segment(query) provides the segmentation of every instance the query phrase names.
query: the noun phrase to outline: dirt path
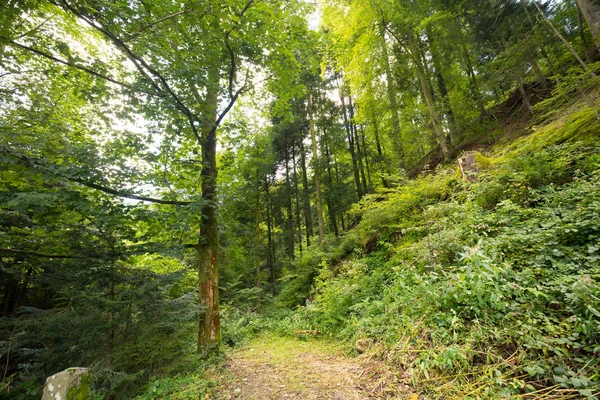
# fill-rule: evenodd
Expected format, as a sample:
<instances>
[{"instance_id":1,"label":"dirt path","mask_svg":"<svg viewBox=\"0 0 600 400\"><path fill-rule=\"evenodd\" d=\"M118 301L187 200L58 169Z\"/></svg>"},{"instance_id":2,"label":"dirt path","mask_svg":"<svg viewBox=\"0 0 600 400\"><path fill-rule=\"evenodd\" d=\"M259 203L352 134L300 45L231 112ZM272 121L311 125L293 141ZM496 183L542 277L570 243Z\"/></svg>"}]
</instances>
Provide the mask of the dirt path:
<instances>
[{"instance_id":1,"label":"dirt path","mask_svg":"<svg viewBox=\"0 0 600 400\"><path fill-rule=\"evenodd\" d=\"M232 375L220 394L221 399L251 399L328 400L356 400L369 398L365 392L360 389L360 377L364 367L357 361L343 356L340 348L328 342L313 340L305 341L296 339L273 337L256 338L242 349L233 351L227 365Z\"/></svg>"}]
</instances>

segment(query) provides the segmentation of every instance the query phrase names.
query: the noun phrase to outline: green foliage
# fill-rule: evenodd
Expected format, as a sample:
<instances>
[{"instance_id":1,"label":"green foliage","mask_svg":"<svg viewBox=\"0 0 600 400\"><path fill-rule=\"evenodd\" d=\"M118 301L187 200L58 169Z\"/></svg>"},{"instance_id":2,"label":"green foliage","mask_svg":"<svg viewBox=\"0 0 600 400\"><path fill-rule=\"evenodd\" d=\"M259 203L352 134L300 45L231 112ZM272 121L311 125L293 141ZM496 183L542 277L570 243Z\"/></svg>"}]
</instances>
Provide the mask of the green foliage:
<instances>
[{"instance_id":1,"label":"green foliage","mask_svg":"<svg viewBox=\"0 0 600 400\"><path fill-rule=\"evenodd\" d=\"M206 373L204 368L193 373L182 375L176 375L172 377L163 379L153 378L147 385L145 392L138 396L134 397L135 400L157 400L167 398L177 400L200 400L210 398L214 395L217 384L217 379Z\"/></svg>"},{"instance_id":2,"label":"green foliage","mask_svg":"<svg viewBox=\"0 0 600 400\"><path fill-rule=\"evenodd\" d=\"M449 174L429 182L423 179L400 189L379 202L365 202L361 209L361 221L348 236L356 232L363 238L379 237L375 247L359 249L353 256L335 264L322 263L316 270L313 300L279 323L281 333L292 334L294 330L316 329L351 342L357 338L370 337L390 347L388 362L410 373L412 383L433 394L460 397L471 391L481 398L548 393L555 384L559 393L576 393L592 399L600 387L598 356L600 337L600 261L597 243L600 236L600 177L597 166L600 148L585 143L568 141L560 145L549 145L535 152L522 151L504 156L503 162L490 168L480 183L472 185L470 193L461 192ZM452 382L451 393L446 385L439 389L430 387L432 382Z\"/></svg>"}]
</instances>

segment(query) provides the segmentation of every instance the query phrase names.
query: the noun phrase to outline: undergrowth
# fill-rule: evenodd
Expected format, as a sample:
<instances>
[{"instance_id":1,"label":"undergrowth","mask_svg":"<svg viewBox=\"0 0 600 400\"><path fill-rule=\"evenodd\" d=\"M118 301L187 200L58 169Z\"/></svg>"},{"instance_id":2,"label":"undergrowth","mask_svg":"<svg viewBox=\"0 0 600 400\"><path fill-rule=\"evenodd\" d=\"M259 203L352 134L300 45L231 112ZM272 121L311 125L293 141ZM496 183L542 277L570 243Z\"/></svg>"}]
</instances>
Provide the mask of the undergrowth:
<instances>
[{"instance_id":1,"label":"undergrowth","mask_svg":"<svg viewBox=\"0 0 600 400\"><path fill-rule=\"evenodd\" d=\"M230 316L245 333L231 342L241 342L244 335L269 330L292 336L301 330L316 330L351 344L359 338L374 338L374 351L396 372L396 384L407 384L433 398L598 398L600 391L600 196L600 146L596 145L600 124L593 111L586 108L560 116L533 131L530 135L485 156L476 155L482 167L476 183L463 183L454 168L440 169L436 175L409 181L392 191L368 196L352 210L358 225L342 237L317 250L308 251L285 276L286 285L274 304L281 306L303 305L292 311L277 311L273 317Z\"/></svg>"}]
</instances>

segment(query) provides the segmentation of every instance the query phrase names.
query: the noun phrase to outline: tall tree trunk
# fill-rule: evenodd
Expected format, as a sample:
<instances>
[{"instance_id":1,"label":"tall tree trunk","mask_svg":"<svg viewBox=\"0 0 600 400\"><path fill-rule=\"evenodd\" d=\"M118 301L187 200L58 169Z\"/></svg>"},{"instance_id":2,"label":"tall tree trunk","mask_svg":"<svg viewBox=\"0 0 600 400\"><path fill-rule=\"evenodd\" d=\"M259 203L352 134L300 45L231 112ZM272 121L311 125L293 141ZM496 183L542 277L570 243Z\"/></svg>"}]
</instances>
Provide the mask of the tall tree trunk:
<instances>
[{"instance_id":1,"label":"tall tree trunk","mask_svg":"<svg viewBox=\"0 0 600 400\"><path fill-rule=\"evenodd\" d=\"M483 104L483 99L472 63L470 54L467 47L466 40L463 30L463 25L461 21L456 21L456 30L460 37L460 43L463 59L464 60L467 74L470 78L469 88L472 96L480 112L480 116L484 116L486 112L484 102Z\"/></svg>"},{"instance_id":2,"label":"tall tree trunk","mask_svg":"<svg viewBox=\"0 0 600 400\"><path fill-rule=\"evenodd\" d=\"M590 29L592 36L597 48L600 50L600 3L596 0L576 0L577 4L579 7Z\"/></svg>"},{"instance_id":3,"label":"tall tree trunk","mask_svg":"<svg viewBox=\"0 0 600 400\"><path fill-rule=\"evenodd\" d=\"M351 157L354 176L358 199L361 199L363 195L362 185L361 185L356 154L354 144L352 129L348 118L346 106L345 101L345 97L342 89L340 86L339 90L343 113L344 123L345 128L347 135L348 144L349 150Z\"/></svg>"},{"instance_id":4,"label":"tall tree trunk","mask_svg":"<svg viewBox=\"0 0 600 400\"><path fill-rule=\"evenodd\" d=\"M294 259L295 239L294 219L292 199L292 192L290 180L289 161L289 148L285 148L285 174L286 192L285 201L287 214L285 231L287 247L287 251L289 260L292 261Z\"/></svg>"},{"instance_id":5,"label":"tall tree trunk","mask_svg":"<svg viewBox=\"0 0 600 400\"><path fill-rule=\"evenodd\" d=\"M422 94L428 110L435 136L443 154L444 160L447 160L449 156L449 150L445 134L443 131L439 114L435 104L434 96L427 78L425 67L422 63L419 39L414 37L414 34L410 33L408 37L407 43L413 59L415 63L416 70Z\"/></svg>"},{"instance_id":6,"label":"tall tree trunk","mask_svg":"<svg viewBox=\"0 0 600 400\"><path fill-rule=\"evenodd\" d=\"M306 238L307 243L307 247L310 246L310 240L314 233L313 226L312 213L310 203L310 198L308 182L306 162L306 156L303 142L300 139L299 149L300 147L301 163L301 167L303 187L303 205L305 218Z\"/></svg>"},{"instance_id":7,"label":"tall tree trunk","mask_svg":"<svg viewBox=\"0 0 600 400\"><path fill-rule=\"evenodd\" d=\"M555 34L563 43L569 50L578 61L585 71L589 73L593 78L597 78L597 76L588 66L575 49L564 37L559 30L558 30L539 5L536 0L532 0L532 2L538 11L545 21L551 28ZM595 42L598 48L599 44L600 36L595 35ZM581 5L583 3L591 3L591 1L597 1L595 0L582 0L584 1L577 3ZM598 15L596 15L596 20L598 23ZM583 13L585 17L585 12L582 8ZM588 25L590 22L588 19ZM594 33L594 30L591 31ZM587 15L586 18L587 21Z\"/></svg>"},{"instance_id":8,"label":"tall tree trunk","mask_svg":"<svg viewBox=\"0 0 600 400\"><path fill-rule=\"evenodd\" d=\"M583 20L584 18L581 10L578 4L576 3L578 26L578 31L582 44L585 55L585 60L587 64L592 63L592 60L590 56L590 50L589 52L590 47L588 39L585 33L584 23Z\"/></svg>"},{"instance_id":9,"label":"tall tree trunk","mask_svg":"<svg viewBox=\"0 0 600 400\"><path fill-rule=\"evenodd\" d=\"M326 202L328 210L331 225L335 235L337 238L339 235L339 230L337 222L336 214L336 210L333 206L331 200L331 195L326 196ZM329 187L328 193L332 193L331 192L333 185L333 178L331 166L331 159L329 147L326 143L325 148L325 152L327 160L327 184Z\"/></svg>"},{"instance_id":10,"label":"tall tree trunk","mask_svg":"<svg viewBox=\"0 0 600 400\"><path fill-rule=\"evenodd\" d=\"M361 127L360 132L361 145L363 150L364 157L366 170L367 174L367 188L366 190L367 192L374 187L372 182L370 166L367 149L366 142L365 128Z\"/></svg>"},{"instance_id":11,"label":"tall tree trunk","mask_svg":"<svg viewBox=\"0 0 600 400\"><path fill-rule=\"evenodd\" d=\"M365 156L360 140L357 127L354 121L354 105L352 99L349 93L348 98L348 102L350 118L350 125L353 133L354 141L356 148L358 167L362 183L362 189L365 194L368 192L368 185L367 180L365 174L365 170L363 160Z\"/></svg>"},{"instance_id":12,"label":"tall tree trunk","mask_svg":"<svg viewBox=\"0 0 600 400\"><path fill-rule=\"evenodd\" d=\"M31 277L33 273L32 267L28 268L25 275L23 279L23 283L21 284L15 305L15 309L18 309L22 304L26 294L30 281Z\"/></svg>"},{"instance_id":13,"label":"tall tree trunk","mask_svg":"<svg viewBox=\"0 0 600 400\"><path fill-rule=\"evenodd\" d=\"M299 251L301 255L303 251L302 240L301 212L300 198L298 186L299 186L297 169L296 162L295 149L295 145L292 145L292 152L293 174L294 189L295 203L295 208L296 224L298 239Z\"/></svg>"},{"instance_id":14,"label":"tall tree trunk","mask_svg":"<svg viewBox=\"0 0 600 400\"><path fill-rule=\"evenodd\" d=\"M109 335L108 345L109 351L112 352L114 344L115 338L115 311L114 313L115 307L115 286L114 281L111 277L109 284L108 297L110 301L109 306L109 319L108 317L109 326L108 337Z\"/></svg>"},{"instance_id":15,"label":"tall tree trunk","mask_svg":"<svg viewBox=\"0 0 600 400\"><path fill-rule=\"evenodd\" d=\"M393 132L393 141L398 158L400 162L400 167L406 167L404 157L404 149L401 135L400 122L398 115L398 109L395 89L394 88L393 79L385 35L385 24L382 22L379 26L379 30L381 45L382 56L386 78L386 85L388 100L390 104L390 108Z\"/></svg>"},{"instance_id":16,"label":"tall tree trunk","mask_svg":"<svg viewBox=\"0 0 600 400\"><path fill-rule=\"evenodd\" d=\"M217 177L218 173L216 161L216 124L218 100L219 77L218 72L215 68L210 68L208 75L209 82L205 105L202 117L202 134L201 138L202 158L202 196L204 203L201 212L203 217L200 230L200 239L197 248L199 268L199 293L200 303L203 308L200 314L198 330L197 351L200 353L205 352L221 341L219 306L219 235L217 215Z\"/></svg>"},{"instance_id":17,"label":"tall tree trunk","mask_svg":"<svg viewBox=\"0 0 600 400\"><path fill-rule=\"evenodd\" d=\"M376 149L378 157L377 162L383 168L383 172L381 174L382 184L384 188L389 188L390 186L386 178L386 175L389 175L389 171L387 163L385 162L385 158L383 154L379 132L379 129L377 119L374 115L371 115L372 123L374 131L375 142L376 144Z\"/></svg>"},{"instance_id":18,"label":"tall tree trunk","mask_svg":"<svg viewBox=\"0 0 600 400\"><path fill-rule=\"evenodd\" d=\"M442 67L439 59L440 57L434 48L434 40L432 35L428 33L431 55L437 84L441 97L441 101L448 125L450 142L453 147L457 144L458 137L457 126L454 113L450 101L448 89L442 71Z\"/></svg>"},{"instance_id":19,"label":"tall tree trunk","mask_svg":"<svg viewBox=\"0 0 600 400\"><path fill-rule=\"evenodd\" d=\"M254 256L255 260L255 287L257 291L256 294L256 309L259 310L261 303L261 288L260 273L261 273L259 252L261 239L260 236L260 175L258 167L256 170L256 193L255 216L255 252Z\"/></svg>"},{"instance_id":20,"label":"tall tree trunk","mask_svg":"<svg viewBox=\"0 0 600 400\"><path fill-rule=\"evenodd\" d=\"M311 140L314 169L314 175L316 190L316 200L319 236L319 240L320 244L323 244L325 232L324 231L323 210L321 189L319 160L318 155L316 137L315 126L313 112L312 95L308 95L308 108Z\"/></svg>"},{"instance_id":21,"label":"tall tree trunk","mask_svg":"<svg viewBox=\"0 0 600 400\"><path fill-rule=\"evenodd\" d=\"M2 315L8 315L14 312L14 306L16 298L16 293L18 289L18 281L12 273L5 274L6 282L3 288L4 293L2 303Z\"/></svg>"},{"instance_id":22,"label":"tall tree trunk","mask_svg":"<svg viewBox=\"0 0 600 400\"><path fill-rule=\"evenodd\" d=\"M270 190L269 177L267 176L264 183L265 195L266 209L267 229L268 251L267 262L269 267L270 277L271 290L273 295L277 294L276 293L275 264L276 262L274 245L272 233L272 218L271 205Z\"/></svg>"}]
</instances>

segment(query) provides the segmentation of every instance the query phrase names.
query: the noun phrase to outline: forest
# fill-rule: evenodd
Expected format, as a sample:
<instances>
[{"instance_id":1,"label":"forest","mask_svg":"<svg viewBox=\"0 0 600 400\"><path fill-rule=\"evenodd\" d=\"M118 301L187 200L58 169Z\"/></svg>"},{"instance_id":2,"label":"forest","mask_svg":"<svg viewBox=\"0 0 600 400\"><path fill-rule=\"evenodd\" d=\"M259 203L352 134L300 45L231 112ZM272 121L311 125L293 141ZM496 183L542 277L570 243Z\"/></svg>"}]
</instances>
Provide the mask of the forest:
<instances>
[{"instance_id":1,"label":"forest","mask_svg":"<svg viewBox=\"0 0 600 400\"><path fill-rule=\"evenodd\" d=\"M0 8L0 399L40 399L46 378L72 366L90 369L90 399L340 399L600 399L600 1L586 0L2 0ZM361 364L356 396L325 394L326 387L256 395L236 365L235 357L257 357L251 351L276 346L283 371L299 351L324 351L344 366Z\"/></svg>"}]
</instances>

